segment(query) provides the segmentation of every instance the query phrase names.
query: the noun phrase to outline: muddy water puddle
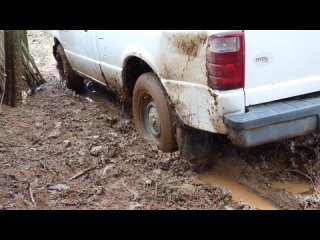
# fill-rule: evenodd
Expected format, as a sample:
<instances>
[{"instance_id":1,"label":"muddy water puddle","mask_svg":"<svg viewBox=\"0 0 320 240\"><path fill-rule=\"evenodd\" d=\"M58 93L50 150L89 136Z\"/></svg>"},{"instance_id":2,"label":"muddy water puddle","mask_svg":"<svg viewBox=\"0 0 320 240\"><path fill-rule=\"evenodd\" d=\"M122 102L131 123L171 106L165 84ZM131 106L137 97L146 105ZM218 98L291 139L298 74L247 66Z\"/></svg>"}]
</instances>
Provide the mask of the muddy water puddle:
<instances>
[{"instance_id":1,"label":"muddy water puddle","mask_svg":"<svg viewBox=\"0 0 320 240\"><path fill-rule=\"evenodd\" d=\"M86 87L86 92L82 95L87 101L95 103L103 110L107 112L112 116L118 116L121 111L121 109L116 100L114 96L103 87L95 83L91 82L90 87L90 88Z\"/></svg>"},{"instance_id":2,"label":"muddy water puddle","mask_svg":"<svg viewBox=\"0 0 320 240\"><path fill-rule=\"evenodd\" d=\"M204 173L200 175L201 180L209 184L220 185L225 187L231 192L233 200L237 202L244 201L250 204L252 207L257 208L263 210L278 210L278 208L261 197L257 195L235 181L225 176L214 174L214 175L210 173Z\"/></svg>"},{"instance_id":3,"label":"muddy water puddle","mask_svg":"<svg viewBox=\"0 0 320 240\"><path fill-rule=\"evenodd\" d=\"M311 190L313 190L313 186L309 184L303 183L298 183L280 182L273 182L272 184L272 188L285 190L293 194L302 194L307 192ZM318 186L314 189L318 191L320 190L320 186Z\"/></svg>"},{"instance_id":4,"label":"muddy water puddle","mask_svg":"<svg viewBox=\"0 0 320 240\"><path fill-rule=\"evenodd\" d=\"M200 178L203 182L214 185L219 185L225 187L230 191L232 195L232 199L237 202L244 201L250 204L252 207L263 210L280 210L273 203L265 199L258 194L253 192L249 189L230 177L220 173L220 172L216 173L211 171L204 173L200 174ZM276 191L280 190L284 190L292 194L296 195L305 194L313 190L320 191L320 186L316 186L315 190L311 184L303 183L278 182L277 182L272 182L271 185L272 190Z\"/></svg>"}]
</instances>

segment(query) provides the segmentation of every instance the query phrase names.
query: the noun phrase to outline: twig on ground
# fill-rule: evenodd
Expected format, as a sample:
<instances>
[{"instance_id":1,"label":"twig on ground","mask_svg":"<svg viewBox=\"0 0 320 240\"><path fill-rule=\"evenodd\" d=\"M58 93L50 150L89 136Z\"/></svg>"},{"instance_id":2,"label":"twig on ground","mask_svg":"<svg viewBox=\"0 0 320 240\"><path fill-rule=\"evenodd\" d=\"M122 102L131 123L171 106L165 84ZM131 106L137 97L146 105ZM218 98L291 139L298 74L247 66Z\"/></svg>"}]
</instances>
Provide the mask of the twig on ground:
<instances>
[{"instance_id":1,"label":"twig on ground","mask_svg":"<svg viewBox=\"0 0 320 240\"><path fill-rule=\"evenodd\" d=\"M31 201L33 204L36 204L36 201L35 201L32 189L31 183L29 183L29 193Z\"/></svg>"},{"instance_id":2,"label":"twig on ground","mask_svg":"<svg viewBox=\"0 0 320 240\"><path fill-rule=\"evenodd\" d=\"M27 145L19 145L8 142L2 141L0 139L0 143L4 144L5 145L9 145L11 147L18 147L16 148L23 147L21 148L26 147L36 147L41 145L36 145L36 142L35 144Z\"/></svg>"},{"instance_id":3,"label":"twig on ground","mask_svg":"<svg viewBox=\"0 0 320 240\"><path fill-rule=\"evenodd\" d=\"M14 156L13 162L14 166L16 166L16 162L17 158L15 153L13 149L14 148L10 148L11 151Z\"/></svg>"},{"instance_id":4,"label":"twig on ground","mask_svg":"<svg viewBox=\"0 0 320 240\"><path fill-rule=\"evenodd\" d=\"M312 184L314 189L316 188L316 186L314 182L310 176L298 170L291 169L288 169L284 171L294 172L298 173L304 176L309 179Z\"/></svg>"},{"instance_id":5,"label":"twig on ground","mask_svg":"<svg viewBox=\"0 0 320 240\"><path fill-rule=\"evenodd\" d=\"M312 184L314 189L316 188L316 185L310 176L298 170L292 169L286 169L284 170L271 170L263 171L263 173L273 173L288 172L295 172L300 174L304 176L309 180L310 180L311 184ZM289 174L288 176L291 178L291 177Z\"/></svg>"},{"instance_id":6,"label":"twig on ground","mask_svg":"<svg viewBox=\"0 0 320 240\"><path fill-rule=\"evenodd\" d=\"M156 181L148 176L144 173L138 168L131 163L129 162L131 166L132 166L144 176L153 182L156 183Z\"/></svg>"},{"instance_id":7,"label":"twig on ground","mask_svg":"<svg viewBox=\"0 0 320 240\"><path fill-rule=\"evenodd\" d=\"M131 163L129 162L131 166L132 166L137 170L144 176L150 180L155 183L155 193L154 191L155 195L155 199L157 196L158 185L157 181L156 181L150 177L148 176L144 173L138 168Z\"/></svg>"},{"instance_id":8,"label":"twig on ground","mask_svg":"<svg viewBox=\"0 0 320 240\"><path fill-rule=\"evenodd\" d=\"M122 184L123 185L125 190L129 192L129 193L133 195L134 199L136 199L138 193L128 188L128 187L123 181Z\"/></svg>"},{"instance_id":9,"label":"twig on ground","mask_svg":"<svg viewBox=\"0 0 320 240\"><path fill-rule=\"evenodd\" d=\"M158 186L157 182L155 182L155 200L157 197L157 192Z\"/></svg>"},{"instance_id":10,"label":"twig on ground","mask_svg":"<svg viewBox=\"0 0 320 240\"><path fill-rule=\"evenodd\" d=\"M87 173L88 173L93 170L96 169L96 166L91 167L87 168L80 172L75 175L68 180L74 180L82 176Z\"/></svg>"},{"instance_id":11,"label":"twig on ground","mask_svg":"<svg viewBox=\"0 0 320 240\"><path fill-rule=\"evenodd\" d=\"M4 165L12 162L10 159L9 161L3 162L1 162L1 165Z\"/></svg>"}]
</instances>

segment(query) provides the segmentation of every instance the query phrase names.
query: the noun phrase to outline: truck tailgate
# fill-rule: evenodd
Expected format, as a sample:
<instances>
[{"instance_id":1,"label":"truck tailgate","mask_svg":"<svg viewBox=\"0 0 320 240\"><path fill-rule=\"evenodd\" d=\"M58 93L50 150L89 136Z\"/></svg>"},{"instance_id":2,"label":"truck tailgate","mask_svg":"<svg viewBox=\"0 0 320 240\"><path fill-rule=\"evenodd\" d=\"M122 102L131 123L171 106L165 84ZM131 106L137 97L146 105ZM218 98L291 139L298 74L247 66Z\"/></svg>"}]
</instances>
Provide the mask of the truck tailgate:
<instances>
[{"instance_id":1,"label":"truck tailgate","mask_svg":"<svg viewBox=\"0 0 320 240\"><path fill-rule=\"evenodd\" d=\"M273 30L267 31L249 30L245 32L245 44L246 48L245 57L245 88L246 106L254 105L310 93L320 91L320 31L299 30L291 31L286 30L282 31Z\"/></svg>"}]
</instances>

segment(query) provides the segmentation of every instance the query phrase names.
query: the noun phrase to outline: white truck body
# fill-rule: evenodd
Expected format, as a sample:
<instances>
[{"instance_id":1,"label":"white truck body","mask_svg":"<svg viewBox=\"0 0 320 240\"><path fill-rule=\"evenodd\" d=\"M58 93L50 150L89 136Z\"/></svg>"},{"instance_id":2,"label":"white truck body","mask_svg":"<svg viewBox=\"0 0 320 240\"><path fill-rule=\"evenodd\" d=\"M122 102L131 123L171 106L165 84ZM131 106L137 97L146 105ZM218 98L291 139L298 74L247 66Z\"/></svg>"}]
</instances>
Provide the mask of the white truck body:
<instances>
[{"instance_id":1,"label":"white truck body","mask_svg":"<svg viewBox=\"0 0 320 240\"><path fill-rule=\"evenodd\" d=\"M320 63L318 59L320 52L320 31L262 31L252 30L244 31L210 30L206 31L200 30L153 31L147 30L54 30L53 34L55 39L62 45L73 69L82 75L107 86L118 95L125 98L126 89L125 72L127 63L130 58L135 57L145 62L158 76L173 106L176 113L185 125L204 131L228 135L236 144L244 146L253 146L276 140L302 135L315 131L318 127L318 117L314 120L313 116L319 116L313 111L304 113L308 110L298 108L301 114L295 119L295 112L291 113L291 117L287 119L287 109L278 109L266 116L257 114L252 108L264 104L269 110L273 108L273 102L320 91ZM217 34L240 33L244 33L244 86L230 90L218 90L208 85L208 72L207 65L208 43L210 36ZM312 104L306 107L315 107L318 102L314 100ZM270 135L282 128L281 134ZM252 122L256 123L253 128L249 127ZM271 136L260 136L266 132ZM250 111L252 116L247 117Z\"/></svg>"},{"instance_id":2,"label":"white truck body","mask_svg":"<svg viewBox=\"0 0 320 240\"><path fill-rule=\"evenodd\" d=\"M246 106L279 100L318 91L320 90L320 75L319 60L320 48L319 44L320 36L320 31L299 30L293 31L253 31L245 31L246 45L246 65L245 93ZM257 64L256 59L262 56L267 56L269 59L268 63L262 64Z\"/></svg>"}]
</instances>

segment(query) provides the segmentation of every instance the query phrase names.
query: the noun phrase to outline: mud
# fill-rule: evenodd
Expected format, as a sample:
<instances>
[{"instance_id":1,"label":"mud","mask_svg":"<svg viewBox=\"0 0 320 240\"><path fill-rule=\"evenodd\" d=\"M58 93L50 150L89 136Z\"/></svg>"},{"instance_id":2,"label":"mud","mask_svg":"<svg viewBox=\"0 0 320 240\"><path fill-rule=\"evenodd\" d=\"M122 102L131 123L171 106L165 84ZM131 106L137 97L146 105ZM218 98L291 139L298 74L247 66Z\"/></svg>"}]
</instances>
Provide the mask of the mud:
<instances>
[{"instance_id":1,"label":"mud","mask_svg":"<svg viewBox=\"0 0 320 240\"><path fill-rule=\"evenodd\" d=\"M207 33L203 32L190 34L191 33L172 33L166 32L163 37L160 44L162 50L159 58L157 61L161 77L165 79L175 80L206 84L207 80L206 65L206 49Z\"/></svg>"},{"instance_id":2,"label":"mud","mask_svg":"<svg viewBox=\"0 0 320 240\"><path fill-rule=\"evenodd\" d=\"M214 172L210 171L207 173L203 173L200 175L202 180L207 183L210 184L216 185L223 186L230 190L230 191L232 195L232 199L237 202L241 202L244 201L250 204L252 207L263 210L278 210L278 208L276 207L271 203L261 197L257 194L255 194L251 192L246 188L242 186L237 182L226 176L213 174L213 173Z\"/></svg>"},{"instance_id":3,"label":"mud","mask_svg":"<svg viewBox=\"0 0 320 240\"><path fill-rule=\"evenodd\" d=\"M285 190L291 193L296 194L300 194L307 193L313 190L319 191L320 190L319 186L315 187L315 190L314 187L312 185L304 183L299 183L281 182L273 182L272 184L272 188L280 189Z\"/></svg>"},{"instance_id":4,"label":"mud","mask_svg":"<svg viewBox=\"0 0 320 240\"><path fill-rule=\"evenodd\" d=\"M123 89L122 84L122 82L117 72L113 72L109 74L105 73L107 72L102 72L102 75L104 79L104 83L105 83L109 91L110 91L116 94L116 97L119 99L125 99L125 96L122 96L121 90Z\"/></svg>"},{"instance_id":5,"label":"mud","mask_svg":"<svg viewBox=\"0 0 320 240\"><path fill-rule=\"evenodd\" d=\"M211 164L205 172L222 175L232 179L256 195L258 195L279 209L317 209L319 205L318 200L319 187L317 186L319 169L318 168L319 162L317 154L318 147L314 138L318 139L318 134L312 136L304 137L272 144L250 149L244 149L235 147L227 141L222 143L217 143L216 157L211 162Z\"/></svg>"},{"instance_id":6,"label":"mud","mask_svg":"<svg viewBox=\"0 0 320 240\"><path fill-rule=\"evenodd\" d=\"M181 54L187 55L192 57L196 57L199 53L199 52L207 42L208 34L204 32L202 33L197 33L193 34L187 33L176 33L171 35L168 40L175 47L177 52Z\"/></svg>"}]
</instances>

